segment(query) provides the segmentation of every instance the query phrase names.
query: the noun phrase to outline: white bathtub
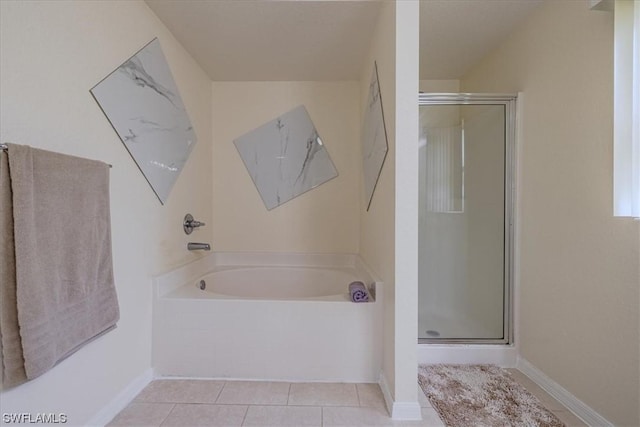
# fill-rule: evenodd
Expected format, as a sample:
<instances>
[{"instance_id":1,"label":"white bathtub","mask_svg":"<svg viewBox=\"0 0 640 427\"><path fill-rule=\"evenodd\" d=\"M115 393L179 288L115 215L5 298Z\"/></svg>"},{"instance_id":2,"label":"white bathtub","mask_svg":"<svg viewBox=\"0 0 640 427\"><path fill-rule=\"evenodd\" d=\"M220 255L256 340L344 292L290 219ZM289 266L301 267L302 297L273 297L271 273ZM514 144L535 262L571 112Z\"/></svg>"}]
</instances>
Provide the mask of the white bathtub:
<instances>
[{"instance_id":1,"label":"white bathtub","mask_svg":"<svg viewBox=\"0 0 640 427\"><path fill-rule=\"evenodd\" d=\"M163 376L306 381L377 382L381 365L382 301L381 285L357 255L299 254L214 253L196 262L154 279L153 332L153 365L157 374ZM378 297L369 303L353 303L349 300L348 283L360 280L375 290ZM206 289L200 290L200 280L205 280Z\"/></svg>"}]
</instances>

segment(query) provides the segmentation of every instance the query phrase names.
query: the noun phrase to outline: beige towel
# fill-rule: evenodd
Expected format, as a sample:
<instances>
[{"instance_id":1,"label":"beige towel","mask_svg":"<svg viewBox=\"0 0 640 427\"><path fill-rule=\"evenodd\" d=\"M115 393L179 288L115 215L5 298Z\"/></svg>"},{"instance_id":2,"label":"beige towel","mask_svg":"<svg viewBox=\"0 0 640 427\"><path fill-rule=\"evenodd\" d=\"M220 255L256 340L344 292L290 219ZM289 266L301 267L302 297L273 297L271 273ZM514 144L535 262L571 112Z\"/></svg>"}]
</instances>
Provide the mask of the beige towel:
<instances>
[{"instance_id":1,"label":"beige towel","mask_svg":"<svg viewBox=\"0 0 640 427\"><path fill-rule=\"evenodd\" d=\"M13 207L7 153L0 149L0 341L2 349L2 381L3 387L11 387L26 381L18 320L17 307L15 257L13 230Z\"/></svg>"},{"instance_id":2,"label":"beige towel","mask_svg":"<svg viewBox=\"0 0 640 427\"><path fill-rule=\"evenodd\" d=\"M10 144L8 153L13 199L17 308L26 377L32 379L42 374L94 337L113 327L120 317L113 277L110 228L109 186L109 166L104 163Z\"/></svg>"}]
</instances>

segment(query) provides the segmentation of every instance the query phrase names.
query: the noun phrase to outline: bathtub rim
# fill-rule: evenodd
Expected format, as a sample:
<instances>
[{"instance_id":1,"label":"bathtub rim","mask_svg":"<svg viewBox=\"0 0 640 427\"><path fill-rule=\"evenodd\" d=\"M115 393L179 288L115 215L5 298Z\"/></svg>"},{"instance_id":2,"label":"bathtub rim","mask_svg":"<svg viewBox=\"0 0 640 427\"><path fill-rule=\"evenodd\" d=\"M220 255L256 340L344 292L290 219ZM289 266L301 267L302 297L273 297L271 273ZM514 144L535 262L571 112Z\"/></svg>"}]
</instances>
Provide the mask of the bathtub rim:
<instances>
[{"instance_id":1,"label":"bathtub rim","mask_svg":"<svg viewBox=\"0 0 640 427\"><path fill-rule=\"evenodd\" d=\"M216 251L168 272L153 277L152 281L154 298L160 298L166 296L179 288L197 280L206 275L214 272L218 269L223 269L247 267L300 267L323 268L353 268L366 282L366 286L370 289L374 302L376 298L376 291L383 283L370 267L364 261L359 254L339 253L302 253L280 252L226 252Z\"/></svg>"},{"instance_id":2,"label":"bathtub rim","mask_svg":"<svg viewBox=\"0 0 640 427\"><path fill-rule=\"evenodd\" d=\"M182 292L182 294L190 294L199 297L203 295L207 298L250 300L285 301L350 301L348 288L346 284L356 281L367 283L369 287L374 285L371 279L366 277L354 267L332 266L317 267L313 266L249 266L236 265L232 266L219 266L192 282L188 282L185 286L189 288L197 288L197 293ZM270 296L244 295L246 291L235 292L236 285L223 278L229 274L238 274L260 275L252 278L254 282L260 282L261 278L265 278L265 284L268 289L274 284L273 271L276 271L276 282L289 282L291 273L295 275L301 274L313 283L300 283L304 289L314 292L324 287L323 279L317 280L318 273L324 275L328 273L335 276L335 281L330 287L330 292L317 295L297 296L292 296L290 292L296 293L293 289L288 289L284 292L277 292L273 294L271 290L262 291ZM173 298L180 297L182 287L163 297ZM223 277L220 289L216 285L216 277L219 273ZM206 289L201 290L198 285L203 279L206 283ZM225 290L230 292L221 292Z\"/></svg>"}]
</instances>

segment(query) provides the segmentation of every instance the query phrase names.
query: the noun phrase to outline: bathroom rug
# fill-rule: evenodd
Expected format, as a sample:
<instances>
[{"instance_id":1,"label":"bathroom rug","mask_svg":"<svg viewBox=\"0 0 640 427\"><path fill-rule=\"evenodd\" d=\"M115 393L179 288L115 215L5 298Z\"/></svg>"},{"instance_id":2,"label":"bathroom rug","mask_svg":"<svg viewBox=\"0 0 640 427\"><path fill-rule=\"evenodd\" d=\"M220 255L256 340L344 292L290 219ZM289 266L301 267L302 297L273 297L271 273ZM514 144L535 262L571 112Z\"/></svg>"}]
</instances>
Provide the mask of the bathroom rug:
<instances>
[{"instance_id":1,"label":"bathroom rug","mask_svg":"<svg viewBox=\"0 0 640 427\"><path fill-rule=\"evenodd\" d=\"M565 427L563 423L534 396L512 378L508 371L493 365L456 365L436 364L436 365L419 365L418 380L419 384L432 405L446 425L452 427L494 427L498 426L523 427Z\"/></svg>"}]
</instances>

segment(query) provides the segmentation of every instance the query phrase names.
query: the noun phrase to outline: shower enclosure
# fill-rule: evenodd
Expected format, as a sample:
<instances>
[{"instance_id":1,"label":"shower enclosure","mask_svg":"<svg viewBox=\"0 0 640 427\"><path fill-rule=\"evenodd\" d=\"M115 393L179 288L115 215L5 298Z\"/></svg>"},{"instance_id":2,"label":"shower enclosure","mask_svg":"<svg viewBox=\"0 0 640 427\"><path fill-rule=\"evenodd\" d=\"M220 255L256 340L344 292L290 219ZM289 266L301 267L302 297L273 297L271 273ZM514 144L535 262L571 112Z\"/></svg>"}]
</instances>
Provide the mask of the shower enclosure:
<instances>
[{"instance_id":1,"label":"shower enclosure","mask_svg":"<svg viewBox=\"0 0 640 427\"><path fill-rule=\"evenodd\" d=\"M512 341L511 303L513 236L513 204L515 117L516 95L460 94L420 94L420 135L419 146L420 160L419 265L419 306L418 327L420 343L486 343L507 344Z\"/></svg>"}]
</instances>

